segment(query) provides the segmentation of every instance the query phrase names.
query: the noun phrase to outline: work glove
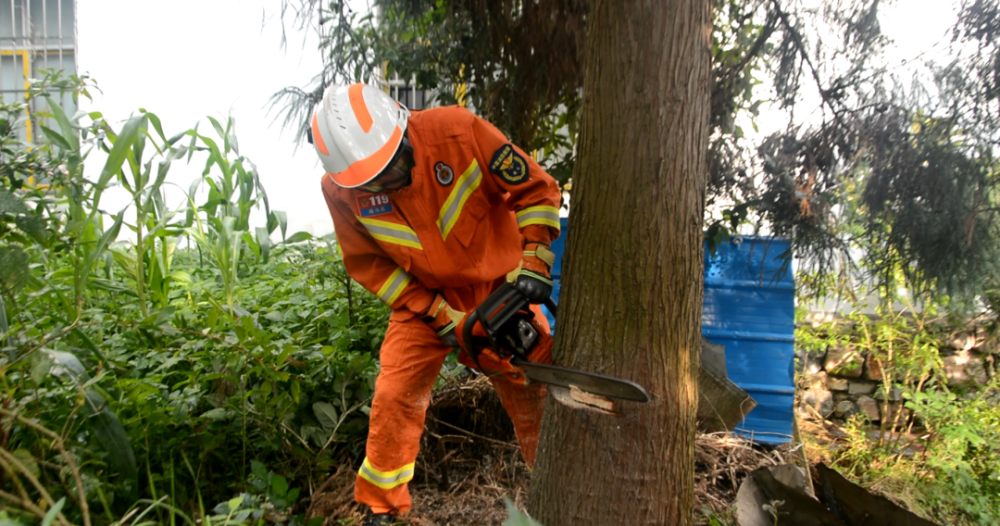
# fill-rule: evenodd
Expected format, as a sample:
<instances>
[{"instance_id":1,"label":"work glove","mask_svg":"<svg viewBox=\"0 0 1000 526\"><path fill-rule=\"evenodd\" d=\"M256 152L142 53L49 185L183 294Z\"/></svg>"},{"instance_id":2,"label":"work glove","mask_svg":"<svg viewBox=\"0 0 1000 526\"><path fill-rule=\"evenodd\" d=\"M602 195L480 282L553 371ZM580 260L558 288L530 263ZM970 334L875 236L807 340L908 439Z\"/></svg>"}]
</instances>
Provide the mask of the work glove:
<instances>
[{"instance_id":1,"label":"work glove","mask_svg":"<svg viewBox=\"0 0 1000 526\"><path fill-rule=\"evenodd\" d=\"M422 319L426 323L434 330L445 346L452 348L459 347L459 342L456 333L457 328L465 316L465 313L452 308L441 295L437 295L432 302Z\"/></svg>"},{"instance_id":2,"label":"work glove","mask_svg":"<svg viewBox=\"0 0 1000 526\"><path fill-rule=\"evenodd\" d=\"M555 255L546 244L528 241L525 245L522 259L514 286L532 303L541 303L550 298L553 285L550 272L555 259Z\"/></svg>"}]
</instances>

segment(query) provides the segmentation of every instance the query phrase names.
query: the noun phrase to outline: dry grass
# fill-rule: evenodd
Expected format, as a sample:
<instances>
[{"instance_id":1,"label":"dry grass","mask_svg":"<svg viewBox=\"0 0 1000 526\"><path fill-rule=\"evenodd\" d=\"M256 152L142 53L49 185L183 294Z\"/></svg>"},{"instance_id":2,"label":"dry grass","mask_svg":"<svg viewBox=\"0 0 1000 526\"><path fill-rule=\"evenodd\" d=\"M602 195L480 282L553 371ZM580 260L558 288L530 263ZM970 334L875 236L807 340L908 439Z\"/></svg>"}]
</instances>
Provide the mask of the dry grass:
<instances>
[{"instance_id":1,"label":"dry grass","mask_svg":"<svg viewBox=\"0 0 1000 526\"><path fill-rule=\"evenodd\" d=\"M451 383L436 391L430 407L414 480L410 485L414 510L400 523L417 526L500 526L506 517L502 498L508 497L523 510L527 500L529 473L520 455L511 425L488 381L481 377ZM796 462L802 455L795 447L767 448L725 433L699 435L695 449L695 514L697 524L705 524L705 509L719 516L730 516L739 484L752 471L760 467ZM314 493L307 516L326 516L325 526L360 526L363 508L353 502L354 469L344 465Z\"/></svg>"},{"instance_id":2,"label":"dry grass","mask_svg":"<svg viewBox=\"0 0 1000 526\"><path fill-rule=\"evenodd\" d=\"M695 504L696 517L706 510L721 516L727 515L732 511L739 486L749 473L761 467L772 466L791 463L804 467L799 446L790 444L774 448L760 445L740 437L726 433L699 434L695 447Z\"/></svg>"}]
</instances>

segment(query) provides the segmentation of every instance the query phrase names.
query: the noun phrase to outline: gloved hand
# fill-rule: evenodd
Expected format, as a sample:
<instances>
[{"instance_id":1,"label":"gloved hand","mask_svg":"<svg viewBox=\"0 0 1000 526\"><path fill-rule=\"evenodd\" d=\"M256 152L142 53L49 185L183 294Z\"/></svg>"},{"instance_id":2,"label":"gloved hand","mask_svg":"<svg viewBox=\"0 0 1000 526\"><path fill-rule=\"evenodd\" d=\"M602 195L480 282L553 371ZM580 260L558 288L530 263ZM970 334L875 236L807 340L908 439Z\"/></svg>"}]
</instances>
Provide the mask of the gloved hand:
<instances>
[{"instance_id":1,"label":"gloved hand","mask_svg":"<svg viewBox=\"0 0 1000 526\"><path fill-rule=\"evenodd\" d=\"M550 275L550 270L555 258L554 253L544 244L529 241L525 245L522 260L515 284L519 291L523 293L531 303L542 303L551 296L553 284Z\"/></svg>"},{"instance_id":2,"label":"gloved hand","mask_svg":"<svg viewBox=\"0 0 1000 526\"><path fill-rule=\"evenodd\" d=\"M459 342L455 332L458 325L465 316L465 313L452 308L441 295L437 295L426 312L422 319L426 323L436 332L438 336L445 345L452 348L459 347Z\"/></svg>"}]
</instances>

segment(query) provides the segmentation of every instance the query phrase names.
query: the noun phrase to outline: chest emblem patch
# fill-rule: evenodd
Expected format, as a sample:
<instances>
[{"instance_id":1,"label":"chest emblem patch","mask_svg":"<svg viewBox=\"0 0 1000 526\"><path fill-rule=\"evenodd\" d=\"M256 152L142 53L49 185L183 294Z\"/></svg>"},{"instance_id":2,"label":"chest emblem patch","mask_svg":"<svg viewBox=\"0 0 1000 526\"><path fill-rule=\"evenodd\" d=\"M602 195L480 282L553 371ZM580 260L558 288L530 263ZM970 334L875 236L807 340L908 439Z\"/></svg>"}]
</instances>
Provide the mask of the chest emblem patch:
<instances>
[{"instance_id":1,"label":"chest emblem patch","mask_svg":"<svg viewBox=\"0 0 1000 526\"><path fill-rule=\"evenodd\" d=\"M375 194L357 197L357 201L358 207L361 217L369 217L381 215L393 212L393 207L388 197L383 194Z\"/></svg>"},{"instance_id":2,"label":"chest emblem patch","mask_svg":"<svg viewBox=\"0 0 1000 526\"><path fill-rule=\"evenodd\" d=\"M525 182L528 178L528 167L524 158L515 150L511 144L506 144L496 151L493 156L490 165L490 170L495 174L499 176L505 181L511 184L519 184Z\"/></svg>"},{"instance_id":3,"label":"chest emblem patch","mask_svg":"<svg viewBox=\"0 0 1000 526\"><path fill-rule=\"evenodd\" d=\"M454 171L450 166L440 160L434 165L437 182L444 186L450 185L454 179Z\"/></svg>"}]
</instances>

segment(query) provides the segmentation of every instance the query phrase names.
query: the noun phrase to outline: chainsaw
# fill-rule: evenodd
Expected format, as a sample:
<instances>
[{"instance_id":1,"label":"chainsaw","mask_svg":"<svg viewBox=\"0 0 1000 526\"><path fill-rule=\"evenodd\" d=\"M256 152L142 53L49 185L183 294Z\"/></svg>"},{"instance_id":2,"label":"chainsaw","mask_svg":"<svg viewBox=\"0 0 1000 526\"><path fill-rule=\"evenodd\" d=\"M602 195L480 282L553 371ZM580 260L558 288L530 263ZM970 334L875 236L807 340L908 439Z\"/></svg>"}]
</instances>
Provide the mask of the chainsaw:
<instances>
[{"instance_id":1,"label":"chainsaw","mask_svg":"<svg viewBox=\"0 0 1000 526\"><path fill-rule=\"evenodd\" d=\"M539 362L549 360L553 337L538 323L527 299L513 284L504 283L466 317L462 324L461 347L469 356L479 370L487 374L503 374L514 382L540 382L572 389L577 389L589 394L624 400L643 402L649 401L649 395L643 387L631 381ZM557 305L549 298L543 303L553 315L557 316ZM482 331L476 331L477 325Z\"/></svg>"}]
</instances>

